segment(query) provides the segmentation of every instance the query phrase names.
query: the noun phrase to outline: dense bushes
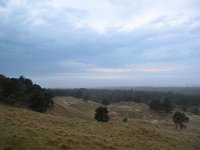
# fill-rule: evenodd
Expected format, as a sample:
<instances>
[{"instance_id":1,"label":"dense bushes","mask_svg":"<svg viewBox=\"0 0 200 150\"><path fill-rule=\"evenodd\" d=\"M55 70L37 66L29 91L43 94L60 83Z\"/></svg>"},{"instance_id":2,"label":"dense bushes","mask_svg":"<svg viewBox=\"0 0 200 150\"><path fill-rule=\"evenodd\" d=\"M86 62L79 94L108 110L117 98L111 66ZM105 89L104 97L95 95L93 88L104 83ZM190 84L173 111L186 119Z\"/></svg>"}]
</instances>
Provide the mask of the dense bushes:
<instances>
[{"instance_id":1,"label":"dense bushes","mask_svg":"<svg viewBox=\"0 0 200 150\"><path fill-rule=\"evenodd\" d=\"M5 75L0 75L0 101L1 101L8 104L14 105L27 106L36 111L42 112L46 111L47 108L53 105L53 101L51 100L52 96L48 91L42 88L38 85L37 84L33 84L31 80L29 79L27 79L22 76L18 78L10 78L3 76Z\"/></svg>"}]
</instances>

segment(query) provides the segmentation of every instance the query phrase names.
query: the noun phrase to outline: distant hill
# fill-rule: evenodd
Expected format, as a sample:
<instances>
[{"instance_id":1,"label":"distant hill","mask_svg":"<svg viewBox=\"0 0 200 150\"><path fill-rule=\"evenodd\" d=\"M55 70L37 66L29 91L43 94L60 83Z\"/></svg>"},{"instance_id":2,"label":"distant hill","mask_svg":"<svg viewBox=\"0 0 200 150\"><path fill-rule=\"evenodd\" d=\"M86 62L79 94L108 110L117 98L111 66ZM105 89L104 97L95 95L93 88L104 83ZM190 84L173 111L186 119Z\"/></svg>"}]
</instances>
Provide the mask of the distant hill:
<instances>
[{"instance_id":1,"label":"distant hill","mask_svg":"<svg viewBox=\"0 0 200 150\"><path fill-rule=\"evenodd\" d=\"M89 120L94 120L95 109L100 106L102 106L102 104L91 101L86 102L81 99L76 98L72 97L66 97L62 96L64 97L53 97L54 105L52 108L48 110L48 113L58 116L62 116L70 118L77 118ZM143 103L127 102L116 102L118 103L113 103L107 106L109 111L109 115L113 120L118 119L122 120L121 119L125 117L129 118L130 119L138 119L151 120L155 119L162 120L165 116L165 120L168 115L164 113L159 113L154 111L150 109L148 105Z\"/></svg>"}]
</instances>

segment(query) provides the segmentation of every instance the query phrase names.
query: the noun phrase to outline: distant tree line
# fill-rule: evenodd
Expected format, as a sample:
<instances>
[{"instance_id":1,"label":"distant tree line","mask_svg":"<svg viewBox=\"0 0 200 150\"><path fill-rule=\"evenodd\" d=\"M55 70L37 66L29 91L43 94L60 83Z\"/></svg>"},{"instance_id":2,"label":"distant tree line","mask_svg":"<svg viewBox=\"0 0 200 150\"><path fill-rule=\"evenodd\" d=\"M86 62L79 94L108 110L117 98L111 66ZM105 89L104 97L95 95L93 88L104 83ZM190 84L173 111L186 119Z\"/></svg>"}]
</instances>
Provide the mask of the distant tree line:
<instances>
[{"instance_id":1,"label":"distant tree line","mask_svg":"<svg viewBox=\"0 0 200 150\"><path fill-rule=\"evenodd\" d=\"M51 100L52 96L52 95L49 90L48 92L47 90L42 88L38 85L33 83L30 79L24 78L26 77L21 76L18 78L9 78L3 75L0 75L0 101L7 104L19 106L27 106L36 111L43 112L47 110L47 108L51 107L53 105L53 101Z\"/></svg>"},{"instance_id":2,"label":"distant tree line","mask_svg":"<svg viewBox=\"0 0 200 150\"><path fill-rule=\"evenodd\" d=\"M160 103L164 102L164 104L158 104L159 105L159 109L163 109L163 106L163 105L167 106L169 102L173 104L173 105L177 105L181 107L185 107L200 106L200 95L189 95L179 94L171 92L165 92L145 91L138 91L130 89L128 90L118 90L98 89L86 89L82 88L80 89L50 89L54 96L71 96L81 98L86 98L94 101L103 103L107 105L111 103L122 101L130 101L149 104L153 101L157 100L161 102ZM169 109L171 109L170 106L169 105ZM168 109L168 108L164 108L164 109Z\"/></svg>"},{"instance_id":3,"label":"distant tree line","mask_svg":"<svg viewBox=\"0 0 200 150\"><path fill-rule=\"evenodd\" d=\"M152 100L149 104L150 109L156 110L157 112L157 110L164 111L168 113L170 113L173 109L173 105L170 99L168 98L164 98L164 100L162 101L158 100L160 99Z\"/></svg>"}]
</instances>

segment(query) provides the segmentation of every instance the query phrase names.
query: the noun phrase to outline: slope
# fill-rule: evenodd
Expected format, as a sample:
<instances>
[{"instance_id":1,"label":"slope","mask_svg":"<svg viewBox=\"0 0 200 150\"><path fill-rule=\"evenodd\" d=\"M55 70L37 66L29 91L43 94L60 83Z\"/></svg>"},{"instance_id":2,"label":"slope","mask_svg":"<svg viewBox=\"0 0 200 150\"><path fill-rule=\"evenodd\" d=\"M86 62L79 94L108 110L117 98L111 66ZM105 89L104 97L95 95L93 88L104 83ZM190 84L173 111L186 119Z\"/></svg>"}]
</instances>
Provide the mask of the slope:
<instances>
[{"instance_id":1,"label":"slope","mask_svg":"<svg viewBox=\"0 0 200 150\"><path fill-rule=\"evenodd\" d=\"M87 120L76 118L71 119L66 117L52 115L47 113L43 114L20 108L10 107L4 105L0 105L0 149L3 150L25 150L38 149L36 150L55 149L71 149L75 150L80 149L85 149L89 150L96 149L110 149L108 150L116 149L135 150L150 149L158 149L195 150L200 149L200 138L199 117L196 116L194 120L190 122L189 128L181 131L175 130L170 124L156 124L138 119L129 120L126 124L118 120L112 120L107 123L101 123L91 120Z\"/></svg>"}]
</instances>

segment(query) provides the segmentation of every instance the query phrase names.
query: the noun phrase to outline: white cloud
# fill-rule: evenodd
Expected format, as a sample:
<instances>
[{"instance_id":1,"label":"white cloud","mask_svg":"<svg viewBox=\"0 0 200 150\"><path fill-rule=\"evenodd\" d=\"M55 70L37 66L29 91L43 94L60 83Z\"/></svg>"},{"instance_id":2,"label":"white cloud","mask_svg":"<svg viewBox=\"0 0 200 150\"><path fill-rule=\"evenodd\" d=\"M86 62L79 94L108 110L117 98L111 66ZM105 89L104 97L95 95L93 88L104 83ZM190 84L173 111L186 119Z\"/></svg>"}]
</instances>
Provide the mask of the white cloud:
<instances>
[{"instance_id":1,"label":"white cloud","mask_svg":"<svg viewBox=\"0 0 200 150\"><path fill-rule=\"evenodd\" d=\"M125 73L130 72L133 70L130 68L91 68L93 69L89 69L86 71L97 73L106 73L107 75L107 73L111 74L120 73Z\"/></svg>"},{"instance_id":2,"label":"white cloud","mask_svg":"<svg viewBox=\"0 0 200 150\"><path fill-rule=\"evenodd\" d=\"M189 22L194 18L200 16L199 8L198 5L198 1L192 0L180 0L176 1L172 0L148 0L150 1L142 0L127 0L125 1L101 0L43 0L39 1L25 0L11 0L7 2L6 7L0 7L0 13L3 9L3 13L14 13L18 9L24 9L27 16L28 21L32 21L32 24L38 25L51 24L56 24L56 22L48 22L47 18L57 18L57 22L62 19L62 26L67 28L67 25L64 23L69 23L73 24L76 29L88 28L93 30L99 33L106 33L110 30L114 29L114 30L122 32L126 31L127 32L135 30L139 28L143 28L162 29L174 27L179 27ZM195 23L193 26L200 25ZM71 12L68 10L71 9Z\"/></svg>"},{"instance_id":3,"label":"white cloud","mask_svg":"<svg viewBox=\"0 0 200 150\"><path fill-rule=\"evenodd\" d=\"M186 66L173 64L139 64L137 65L127 65L123 67L110 68L106 67L93 68L86 70L89 72L93 73L110 74L125 74L129 75L130 73L133 74L141 72L142 73L148 73L161 74L174 72L179 71L185 70Z\"/></svg>"},{"instance_id":4,"label":"white cloud","mask_svg":"<svg viewBox=\"0 0 200 150\"><path fill-rule=\"evenodd\" d=\"M154 73L169 73L179 71L185 70L184 69L187 67L185 66L173 64L168 64L170 65L166 64L140 64L142 65L138 65L135 70L139 72Z\"/></svg>"},{"instance_id":5,"label":"white cloud","mask_svg":"<svg viewBox=\"0 0 200 150\"><path fill-rule=\"evenodd\" d=\"M134 30L138 28L149 26L156 28L163 28L168 27L180 26L187 22L192 18L200 15L199 11L197 11L198 7L196 5L194 8L195 2L193 5L190 0L173 1L173 0L164 1L160 0L148 0L150 1L142 0L135 0L131 1L131 0L127 1L119 2L103 0L72 0L74 1L68 0L53 0L51 4L58 9L65 7L70 7L74 9L80 10L84 10L88 15L84 18L80 18L80 20L76 23L80 29L81 28L88 27L100 33L104 33L108 30L113 28L122 31L130 31ZM159 22L152 23L156 20L161 17L166 17Z\"/></svg>"}]
</instances>

